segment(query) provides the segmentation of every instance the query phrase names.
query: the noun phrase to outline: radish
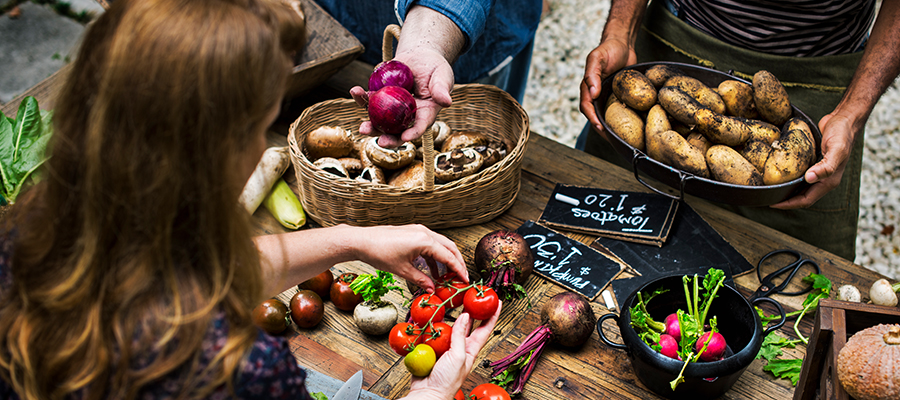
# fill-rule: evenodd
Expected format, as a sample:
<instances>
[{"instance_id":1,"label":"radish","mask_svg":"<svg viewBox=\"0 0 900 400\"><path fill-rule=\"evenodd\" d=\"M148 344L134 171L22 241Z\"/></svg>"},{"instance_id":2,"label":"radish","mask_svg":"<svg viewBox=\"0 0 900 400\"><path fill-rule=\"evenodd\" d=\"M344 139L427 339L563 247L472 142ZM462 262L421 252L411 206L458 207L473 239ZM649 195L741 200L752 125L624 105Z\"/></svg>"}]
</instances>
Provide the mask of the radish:
<instances>
[{"instance_id":1,"label":"radish","mask_svg":"<svg viewBox=\"0 0 900 400\"><path fill-rule=\"evenodd\" d=\"M668 357L675 359L680 359L677 353L678 349L678 345L677 340L672 336L668 334L662 334L659 339L660 353Z\"/></svg>"},{"instance_id":2,"label":"radish","mask_svg":"<svg viewBox=\"0 0 900 400\"><path fill-rule=\"evenodd\" d=\"M252 215L271 191L276 182L284 173L290 165L290 159L288 147L271 147L266 149L256 167L244 187L238 201Z\"/></svg>"},{"instance_id":3,"label":"radish","mask_svg":"<svg viewBox=\"0 0 900 400\"><path fill-rule=\"evenodd\" d=\"M512 386L506 389L513 395L521 393L537 362L547 342L552 341L566 347L575 348L582 346L590 337L593 331L596 320L590 304L582 295L571 292L563 292L552 297L543 307L541 313L541 323L524 341L514 352L500 360L488 364L493 370L491 377L493 381L505 381ZM509 374L514 374L514 378L510 379Z\"/></svg>"},{"instance_id":4,"label":"radish","mask_svg":"<svg viewBox=\"0 0 900 400\"><path fill-rule=\"evenodd\" d=\"M681 331L678 319L677 313L672 313L666 317L665 322L665 334L669 335L677 342L681 340Z\"/></svg>"},{"instance_id":5,"label":"radish","mask_svg":"<svg viewBox=\"0 0 900 400\"><path fill-rule=\"evenodd\" d=\"M706 362L722 360L726 347L726 342L723 336L717 332L706 332L695 342L695 351L699 352L699 359ZM703 348L705 344L706 348L704 350Z\"/></svg>"}]
</instances>

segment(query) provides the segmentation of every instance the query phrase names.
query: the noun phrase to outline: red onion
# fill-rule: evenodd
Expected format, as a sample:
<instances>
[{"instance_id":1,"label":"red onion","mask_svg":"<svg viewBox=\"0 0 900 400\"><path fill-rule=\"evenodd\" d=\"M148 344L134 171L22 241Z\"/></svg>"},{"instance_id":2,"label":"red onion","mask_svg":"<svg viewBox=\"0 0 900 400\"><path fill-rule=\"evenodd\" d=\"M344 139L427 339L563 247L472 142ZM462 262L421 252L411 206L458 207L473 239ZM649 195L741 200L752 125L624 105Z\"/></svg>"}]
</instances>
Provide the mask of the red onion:
<instances>
[{"instance_id":1,"label":"red onion","mask_svg":"<svg viewBox=\"0 0 900 400\"><path fill-rule=\"evenodd\" d=\"M368 88L370 92L374 92L386 86L396 86L404 88L409 92L414 92L414 77L409 67L405 64L399 61L394 60L390 60L378 64L374 69L369 79Z\"/></svg>"},{"instance_id":2,"label":"red onion","mask_svg":"<svg viewBox=\"0 0 900 400\"><path fill-rule=\"evenodd\" d=\"M397 86L386 86L369 95L368 110L369 118L375 129L387 134L398 135L413 125L415 121L416 104L412 95L406 90Z\"/></svg>"}]
</instances>

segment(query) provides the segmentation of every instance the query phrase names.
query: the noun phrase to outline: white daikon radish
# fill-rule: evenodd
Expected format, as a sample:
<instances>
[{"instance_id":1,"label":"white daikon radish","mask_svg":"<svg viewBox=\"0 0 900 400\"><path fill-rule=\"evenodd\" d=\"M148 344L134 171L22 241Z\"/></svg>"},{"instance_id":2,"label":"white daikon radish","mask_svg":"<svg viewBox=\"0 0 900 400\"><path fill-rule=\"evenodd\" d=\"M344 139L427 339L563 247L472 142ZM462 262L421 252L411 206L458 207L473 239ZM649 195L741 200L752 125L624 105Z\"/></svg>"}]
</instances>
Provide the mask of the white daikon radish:
<instances>
[{"instance_id":1,"label":"white daikon radish","mask_svg":"<svg viewBox=\"0 0 900 400\"><path fill-rule=\"evenodd\" d=\"M290 159L288 147L271 147L266 149L252 174L245 185L239 199L239 203L252 215L269 193L276 182L284 173L290 165Z\"/></svg>"}]
</instances>

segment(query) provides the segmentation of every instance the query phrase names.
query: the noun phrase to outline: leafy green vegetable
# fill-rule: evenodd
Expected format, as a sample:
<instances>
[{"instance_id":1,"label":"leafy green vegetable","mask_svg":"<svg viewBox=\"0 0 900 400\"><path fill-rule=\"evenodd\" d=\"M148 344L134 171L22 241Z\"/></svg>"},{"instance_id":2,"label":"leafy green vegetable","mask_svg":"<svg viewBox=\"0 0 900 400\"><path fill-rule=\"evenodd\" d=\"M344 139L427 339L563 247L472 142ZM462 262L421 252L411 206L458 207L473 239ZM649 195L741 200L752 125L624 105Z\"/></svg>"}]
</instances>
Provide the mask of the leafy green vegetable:
<instances>
[{"instance_id":1,"label":"leafy green vegetable","mask_svg":"<svg viewBox=\"0 0 900 400\"><path fill-rule=\"evenodd\" d=\"M653 298L660 294L667 292L668 289L658 288L644 299L641 292L637 292L638 302L630 311L631 317L631 325L635 330L643 341L652 347L658 343L660 334L665 331L665 324L654 320L650 316L646 306Z\"/></svg>"},{"instance_id":2,"label":"leafy green vegetable","mask_svg":"<svg viewBox=\"0 0 900 400\"><path fill-rule=\"evenodd\" d=\"M381 297L393 290L401 291L401 286L391 285L396 282L393 274L384 271L378 270L377 275L369 274L361 274L351 282L350 287L353 292L362 296L364 301L371 304L378 304L382 303Z\"/></svg>"},{"instance_id":3,"label":"leafy green vegetable","mask_svg":"<svg viewBox=\"0 0 900 400\"><path fill-rule=\"evenodd\" d=\"M800 376L803 359L777 359L769 361L767 365L762 368L766 371L772 372L776 378L791 379L792 385L796 386Z\"/></svg>"},{"instance_id":4,"label":"leafy green vegetable","mask_svg":"<svg viewBox=\"0 0 900 400\"><path fill-rule=\"evenodd\" d=\"M685 362L679 374L670 384L673 392L680 383L684 382L683 373L688 363L697 361L707 346L711 336L707 336L707 341L699 351L695 351L696 343L704 333L708 312L712 302L717 296L718 290L724 286L725 276L724 271L714 268L710 268L703 280L703 293L700 292L700 281L697 274L690 276L686 275L682 278L688 311L677 309L677 314L681 331L678 354ZM713 317L710 321L710 332L718 332L717 325L717 318Z\"/></svg>"},{"instance_id":5,"label":"leafy green vegetable","mask_svg":"<svg viewBox=\"0 0 900 400\"><path fill-rule=\"evenodd\" d=\"M0 179L2 179L2 197L5 202L12 204L25 185L35 181L32 175L46 160L45 155L48 143L52 133L52 111L40 110L37 101L34 97L28 96L21 102L15 119L3 116L0 120Z\"/></svg>"},{"instance_id":6,"label":"leafy green vegetable","mask_svg":"<svg viewBox=\"0 0 900 400\"><path fill-rule=\"evenodd\" d=\"M312 392L310 393L309 393L312 398L316 400L329 400L327 396L322 392Z\"/></svg>"},{"instance_id":7,"label":"leafy green vegetable","mask_svg":"<svg viewBox=\"0 0 900 400\"><path fill-rule=\"evenodd\" d=\"M794 330L798 337L804 344L808 344L808 338L804 337L799 331L800 322L804 315L810 312L814 312L817 308L819 300L825 298L829 297L832 285L831 281L826 277L819 274L812 273L803 278L803 282L807 282L812 283L812 290L802 304L802 309L797 312L789 313L788 316L798 315L797 319L794 324Z\"/></svg>"}]
</instances>

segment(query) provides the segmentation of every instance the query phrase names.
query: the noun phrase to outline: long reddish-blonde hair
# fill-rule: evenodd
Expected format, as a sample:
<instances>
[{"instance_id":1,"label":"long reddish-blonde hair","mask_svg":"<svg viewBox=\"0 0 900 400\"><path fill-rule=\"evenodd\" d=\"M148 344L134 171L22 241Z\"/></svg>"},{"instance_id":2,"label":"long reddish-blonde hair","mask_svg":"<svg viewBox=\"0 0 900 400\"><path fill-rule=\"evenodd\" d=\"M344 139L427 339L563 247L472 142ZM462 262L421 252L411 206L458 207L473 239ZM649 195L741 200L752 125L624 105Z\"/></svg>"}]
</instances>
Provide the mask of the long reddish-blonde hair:
<instances>
[{"instance_id":1,"label":"long reddish-blonde hair","mask_svg":"<svg viewBox=\"0 0 900 400\"><path fill-rule=\"evenodd\" d=\"M251 239L251 220L236 201L241 190L239 160L280 100L290 72L290 53L303 45L303 20L278 0L118 0L88 28L82 46L55 101L52 151L43 182L24 194L4 229L13 231L12 287L0 301L0 375L24 399L60 399L76 393L87 398L132 398L147 384L180 368L189 368L180 398L200 397L223 385L230 385L244 355L258 334L249 313L263 297L258 253ZM228 320L228 341L208 366L199 366L201 343L217 313Z\"/></svg>"}]
</instances>

